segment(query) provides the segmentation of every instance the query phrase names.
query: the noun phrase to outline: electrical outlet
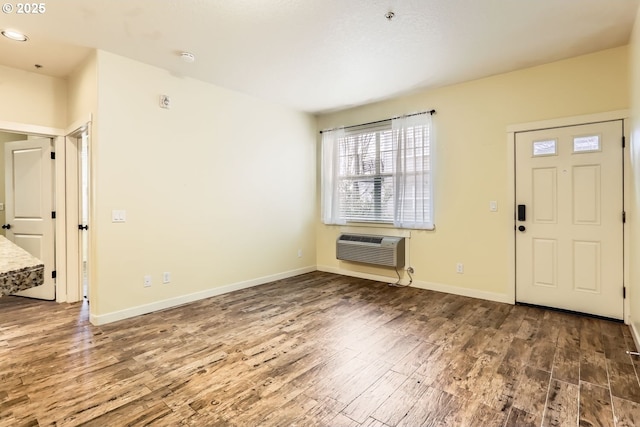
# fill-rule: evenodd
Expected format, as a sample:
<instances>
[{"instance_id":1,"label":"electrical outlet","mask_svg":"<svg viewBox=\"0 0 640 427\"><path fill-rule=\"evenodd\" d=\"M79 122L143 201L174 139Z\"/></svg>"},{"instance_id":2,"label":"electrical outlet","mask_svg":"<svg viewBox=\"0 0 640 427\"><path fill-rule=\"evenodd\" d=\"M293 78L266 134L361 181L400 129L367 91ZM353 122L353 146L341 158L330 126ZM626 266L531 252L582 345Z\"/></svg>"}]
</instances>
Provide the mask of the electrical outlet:
<instances>
[{"instance_id":1,"label":"electrical outlet","mask_svg":"<svg viewBox=\"0 0 640 427\"><path fill-rule=\"evenodd\" d=\"M298 249L297 255L299 259L300 258L303 256L303 252L302 249Z\"/></svg>"},{"instance_id":2,"label":"electrical outlet","mask_svg":"<svg viewBox=\"0 0 640 427\"><path fill-rule=\"evenodd\" d=\"M414 268L412 267L408 267L407 269L408 273L413 274L414 272Z\"/></svg>"},{"instance_id":3,"label":"electrical outlet","mask_svg":"<svg viewBox=\"0 0 640 427\"><path fill-rule=\"evenodd\" d=\"M163 279L163 283L165 284L170 283L171 279L171 277L170 272L163 272L163 276L162 274Z\"/></svg>"},{"instance_id":4,"label":"electrical outlet","mask_svg":"<svg viewBox=\"0 0 640 427\"><path fill-rule=\"evenodd\" d=\"M144 287L150 287L152 284L152 276L150 275L145 275L144 278Z\"/></svg>"},{"instance_id":5,"label":"electrical outlet","mask_svg":"<svg viewBox=\"0 0 640 427\"><path fill-rule=\"evenodd\" d=\"M460 262L456 264L456 273L461 274L465 273L464 272L464 267L463 263L460 263Z\"/></svg>"}]
</instances>

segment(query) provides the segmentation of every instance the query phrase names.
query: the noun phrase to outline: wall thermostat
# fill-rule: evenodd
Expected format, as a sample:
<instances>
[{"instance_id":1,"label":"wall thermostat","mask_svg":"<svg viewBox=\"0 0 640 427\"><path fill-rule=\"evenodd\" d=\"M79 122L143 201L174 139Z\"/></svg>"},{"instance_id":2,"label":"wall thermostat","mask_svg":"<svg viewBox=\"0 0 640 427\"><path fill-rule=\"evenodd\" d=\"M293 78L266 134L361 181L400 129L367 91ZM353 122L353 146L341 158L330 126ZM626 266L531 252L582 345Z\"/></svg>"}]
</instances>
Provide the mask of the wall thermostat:
<instances>
[{"instance_id":1,"label":"wall thermostat","mask_svg":"<svg viewBox=\"0 0 640 427\"><path fill-rule=\"evenodd\" d=\"M169 109L170 107L171 102L169 97L166 95L160 95L159 102L160 107L162 108Z\"/></svg>"}]
</instances>

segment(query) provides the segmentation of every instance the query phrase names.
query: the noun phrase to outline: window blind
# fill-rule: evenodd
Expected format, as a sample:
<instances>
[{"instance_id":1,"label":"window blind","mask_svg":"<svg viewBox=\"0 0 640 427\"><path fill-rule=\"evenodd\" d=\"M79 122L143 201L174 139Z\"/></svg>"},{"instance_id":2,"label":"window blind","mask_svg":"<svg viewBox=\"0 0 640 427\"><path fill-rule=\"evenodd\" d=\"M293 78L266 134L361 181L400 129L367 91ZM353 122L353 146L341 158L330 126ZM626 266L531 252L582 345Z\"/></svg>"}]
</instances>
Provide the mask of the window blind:
<instances>
[{"instance_id":1,"label":"window blind","mask_svg":"<svg viewBox=\"0 0 640 427\"><path fill-rule=\"evenodd\" d=\"M322 218L326 224L342 224L353 222L391 223L402 228L429 228L433 225L431 175L431 117L426 118L415 115L323 132L322 185Z\"/></svg>"}]
</instances>

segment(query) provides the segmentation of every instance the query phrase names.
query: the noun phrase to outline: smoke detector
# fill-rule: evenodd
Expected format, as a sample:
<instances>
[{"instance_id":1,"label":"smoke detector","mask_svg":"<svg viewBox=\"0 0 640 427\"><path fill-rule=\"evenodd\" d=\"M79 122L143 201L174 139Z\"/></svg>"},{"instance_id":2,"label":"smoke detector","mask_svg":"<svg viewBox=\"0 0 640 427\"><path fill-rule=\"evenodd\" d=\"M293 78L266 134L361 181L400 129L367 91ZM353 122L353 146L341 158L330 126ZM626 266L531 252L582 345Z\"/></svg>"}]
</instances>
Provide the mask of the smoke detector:
<instances>
[{"instance_id":1,"label":"smoke detector","mask_svg":"<svg viewBox=\"0 0 640 427\"><path fill-rule=\"evenodd\" d=\"M168 109L171 107L171 101L168 95L160 95L159 100L159 105L161 108Z\"/></svg>"}]
</instances>

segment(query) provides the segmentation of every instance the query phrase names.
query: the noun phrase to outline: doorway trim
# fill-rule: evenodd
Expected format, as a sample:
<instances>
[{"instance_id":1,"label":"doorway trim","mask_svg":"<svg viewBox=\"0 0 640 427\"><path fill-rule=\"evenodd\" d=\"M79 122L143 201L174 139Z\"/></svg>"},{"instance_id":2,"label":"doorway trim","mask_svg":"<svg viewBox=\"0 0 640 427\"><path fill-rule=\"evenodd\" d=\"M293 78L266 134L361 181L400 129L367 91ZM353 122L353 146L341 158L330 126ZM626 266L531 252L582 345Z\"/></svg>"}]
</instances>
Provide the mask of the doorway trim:
<instances>
[{"instance_id":1,"label":"doorway trim","mask_svg":"<svg viewBox=\"0 0 640 427\"><path fill-rule=\"evenodd\" d=\"M629 142L629 126L630 110L615 110L607 112L530 122L511 125L507 126L507 205L512 209L515 216L515 204L516 200L515 189L515 168L516 164L515 153L515 141L516 133L530 131L607 121L622 120L623 124L623 137ZM508 279L507 290L507 298L514 305L516 301L516 262L515 251L516 247L515 234L509 240L507 266ZM627 142L623 155L624 168L623 185L624 211L628 210L628 200L630 200L630 186L625 184L632 181L630 174L631 168L629 150L629 143ZM623 278L626 287L629 283L629 255L630 235L629 224L625 224L623 235L623 265ZM630 324L630 307L629 298L623 300L624 320L626 324ZM509 217L508 228L512 227L514 223L513 218Z\"/></svg>"},{"instance_id":2,"label":"doorway trim","mask_svg":"<svg viewBox=\"0 0 640 427\"><path fill-rule=\"evenodd\" d=\"M81 272L81 259L80 255L82 248L81 237L77 226L82 222L79 215L80 207L80 189L82 185L80 177L80 156L82 135L86 134L91 142L91 135L92 123L90 119L87 121L80 121L68 128L65 137L67 150L65 154L66 178L66 236L68 252L66 260L67 280L67 302L77 302L83 300L83 278ZM88 246L90 247L91 238L89 233ZM90 211L91 213L91 201L89 200ZM91 233L92 228L86 232ZM91 182L91 176L88 181Z\"/></svg>"},{"instance_id":3,"label":"doorway trim","mask_svg":"<svg viewBox=\"0 0 640 427\"><path fill-rule=\"evenodd\" d=\"M56 218L54 226L55 232L55 264L54 268L56 272L56 302L74 302L69 300L68 286L81 286L81 283L69 283L67 272L67 258L75 256L80 248L68 246L67 207L67 180L73 178L77 183L77 177L70 177L66 166L67 148L71 145L67 137L93 121L90 113L86 118L77 121L65 129L16 122L4 121L0 120L0 131L4 131L52 138L54 142L53 149L56 155L54 198L53 208L56 212Z\"/></svg>"}]
</instances>

